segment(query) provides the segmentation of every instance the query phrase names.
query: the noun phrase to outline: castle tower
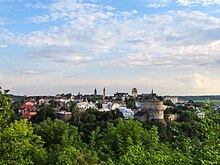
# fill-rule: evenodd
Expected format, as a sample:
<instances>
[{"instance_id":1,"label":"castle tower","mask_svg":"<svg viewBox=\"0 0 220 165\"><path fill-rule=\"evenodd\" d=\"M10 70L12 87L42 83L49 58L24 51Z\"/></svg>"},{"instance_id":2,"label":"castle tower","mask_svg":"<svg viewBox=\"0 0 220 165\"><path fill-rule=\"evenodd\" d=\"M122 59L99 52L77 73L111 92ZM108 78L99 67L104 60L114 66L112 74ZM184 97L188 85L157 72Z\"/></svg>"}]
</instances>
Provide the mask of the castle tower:
<instances>
[{"instance_id":1,"label":"castle tower","mask_svg":"<svg viewBox=\"0 0 220 165\"><path fill-rule=\"evenodd\" d=\"M153 119L159 120L163 120L164 118L164 110L165 110L163 105L163 101L158 99L156 93L153 92L153 88L148 98L143 100L142 99L141 106L141 110L145 112L147 112L148 119L146 120L151 121Z\"/></svg>"},{"instance_id":2,"label":"castle tower","mask_svg":"<svg viewBox=\"0 0 220 165\"><path fill-rule=\"evenodd\" d=\"M104 86L103 91L103 99L104 101L106 94L106 90Z\"/></svg>"},{"instance_id":3,"label":"castle tower","mask_svg":"<svg viewBox=\"0 0 220 165\"><path fill-rule=\"evenodd\" d=\"M137 93L138 93L136 88L134 87L132 90L132 97L136 98L137 97Z\"/></svg>"}]
</instances>

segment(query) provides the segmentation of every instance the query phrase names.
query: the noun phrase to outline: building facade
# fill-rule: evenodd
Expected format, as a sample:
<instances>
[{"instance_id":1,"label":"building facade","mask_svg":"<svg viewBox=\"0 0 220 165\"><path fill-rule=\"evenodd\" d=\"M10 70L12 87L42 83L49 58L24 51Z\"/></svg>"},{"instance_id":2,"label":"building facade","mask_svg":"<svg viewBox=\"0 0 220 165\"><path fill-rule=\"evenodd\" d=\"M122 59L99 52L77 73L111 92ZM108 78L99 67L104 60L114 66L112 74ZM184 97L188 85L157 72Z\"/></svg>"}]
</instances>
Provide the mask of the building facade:
<instances>
[{"instance_id":1,"label":"building facade","mask_svg":"<svg viewBox=\"0 0 220 165\"><path fill-rule=\"evenodd\" d=\"M131 92L132 97L136 98L138 94L137 89L134 87L132 90L132 94Z\"/></svg>"},{"instance_id":2,"label":"building facade","mask_svg":"<svg viewBox=\"0 0 220 165\"><path fill-rule=\"evenodd\" d=\"M165 100L163 101L169 100L174 104L178 103L179 101L178 97L167 96L163 98Z\"/></svg>"}]
</instances>

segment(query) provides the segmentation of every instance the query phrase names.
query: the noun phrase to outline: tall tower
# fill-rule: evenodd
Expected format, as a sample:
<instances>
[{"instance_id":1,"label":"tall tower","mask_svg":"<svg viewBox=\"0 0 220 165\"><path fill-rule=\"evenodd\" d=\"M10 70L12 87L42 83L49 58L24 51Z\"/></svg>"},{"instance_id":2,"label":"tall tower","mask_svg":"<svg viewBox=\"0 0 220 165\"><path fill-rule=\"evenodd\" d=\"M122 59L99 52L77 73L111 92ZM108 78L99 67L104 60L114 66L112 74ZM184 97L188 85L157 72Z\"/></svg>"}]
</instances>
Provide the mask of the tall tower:
<instances>
[{"instance_id":1,"label":"tall tower","mask_svg":"<svg viewBox=\"0 0 220 165\"><path fill-rule=\"evenodd\" d=\"M136 88L134 87L132 90L132 95L135 99L137 97L137 93L138 93Z\"/></svg>"},{"instance_id":2,"label":"tall tower","mask_svg":"<svg viewBox=\"0 0 220 165\"><path fill-rule=\"evenodd\" d=\"M96 97L97 95L97 89L95 87L94 94Z\"/></svg>"},{"instance_id":3,"label":"tall tower","mask_svg":"<svg viewBox=\"0 0 220 165\"><path fill-rule=\"evenodd\" d=\"M156 95L153 90L153 87L152 90L150 94L151 97L156 96Z\"/></svg>"},{"instance_id":4,"label":"tall tower","mask_svg":"<svg viewBox=\"0 0 220 165\"><path fill-rule=\"evenodd\" d=\"M105 86L103 89L103 101L105 99L106 91Z\"/></svg>"},{"instance_id":5,"label":"tall tower","mask_svg":"<svg viewBox=\"0 0 220 165\"><path fill-rule=\"evenodd\" d=\"M153 89L152 87L151 95L153 95L154 94Z\"/></svg>"}]
</instances>

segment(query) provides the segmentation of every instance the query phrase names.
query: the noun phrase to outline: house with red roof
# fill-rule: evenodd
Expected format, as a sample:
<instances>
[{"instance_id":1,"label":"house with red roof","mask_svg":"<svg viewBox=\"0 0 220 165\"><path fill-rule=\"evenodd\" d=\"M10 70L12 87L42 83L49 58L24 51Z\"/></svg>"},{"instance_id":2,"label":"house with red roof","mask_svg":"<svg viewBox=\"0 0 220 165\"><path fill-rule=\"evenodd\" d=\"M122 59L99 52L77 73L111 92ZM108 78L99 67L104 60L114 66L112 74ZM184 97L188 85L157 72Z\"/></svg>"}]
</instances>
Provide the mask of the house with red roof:
<instances>
[{"instance_id":1,"label":"house with red roof","mask_svg":"<svg viewBox=\"0 0 220 165\"><path fill-rule=\"evenodd\" d=\"M36 103L35 99L29 99L24 101L26 102L21 106L19 108L19 114L25 119L31 119L31 117L37 114L37 108L35 104Z\"/></svg>"}]
</instances>

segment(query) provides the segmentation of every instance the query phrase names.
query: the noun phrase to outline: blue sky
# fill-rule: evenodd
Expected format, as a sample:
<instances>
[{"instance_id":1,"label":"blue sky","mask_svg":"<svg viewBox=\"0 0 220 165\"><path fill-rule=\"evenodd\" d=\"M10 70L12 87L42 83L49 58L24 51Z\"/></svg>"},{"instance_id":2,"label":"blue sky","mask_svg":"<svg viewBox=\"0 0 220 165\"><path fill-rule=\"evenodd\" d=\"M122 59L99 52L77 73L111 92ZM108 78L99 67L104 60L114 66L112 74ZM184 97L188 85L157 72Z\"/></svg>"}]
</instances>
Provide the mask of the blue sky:
<instances>
[{"instance_id":1,"label":"blue sky","mask_svg":"<svg viewBox=\"0 0 220 165\"><path fill-rule=\"evenodd\" d=\"M11 93L25 95L52 95L58 93L92 93L96 87L100 94L104 86L109 95L119 91L130 92L133 87L137 88L139 93L149 93L152 88L160 95L187 95L220 94L220 78L219 74L220 64L220 0L214 0L0 0L0 57L1 61L0 70L0 86L11 90Z\"/></svg>"}]
</instances>

